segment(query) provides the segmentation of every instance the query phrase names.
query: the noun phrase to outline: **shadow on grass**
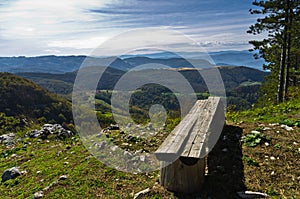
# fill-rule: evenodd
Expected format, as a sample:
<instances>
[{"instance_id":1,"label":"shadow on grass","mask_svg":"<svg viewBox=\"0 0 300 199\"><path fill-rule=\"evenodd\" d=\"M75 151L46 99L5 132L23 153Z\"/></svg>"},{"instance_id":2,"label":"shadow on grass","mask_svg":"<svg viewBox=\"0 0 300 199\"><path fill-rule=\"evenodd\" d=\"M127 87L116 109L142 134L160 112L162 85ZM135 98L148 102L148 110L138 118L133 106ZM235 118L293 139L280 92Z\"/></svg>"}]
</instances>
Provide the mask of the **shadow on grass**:
<instances>
[{"instance_id":1,"label":"shadow on grass","mask_svg":"<svg viewBox=\"0 0 300 199\"><path fill-rule=\"evenodd\" d=\"M206 176L205 182L203 188L199 194L190 195L176 194L177 197L181 199L190 199L195 198L204 199L208 198L215 199L238 199L237 192L246 190L246 187L244 183L244 168L242 158L242 150L240 141L242 134L242 129L238 127L226 125L217 143L214 148L210 153L207 158L208 173Z\"/></svg>"}]
</instances>

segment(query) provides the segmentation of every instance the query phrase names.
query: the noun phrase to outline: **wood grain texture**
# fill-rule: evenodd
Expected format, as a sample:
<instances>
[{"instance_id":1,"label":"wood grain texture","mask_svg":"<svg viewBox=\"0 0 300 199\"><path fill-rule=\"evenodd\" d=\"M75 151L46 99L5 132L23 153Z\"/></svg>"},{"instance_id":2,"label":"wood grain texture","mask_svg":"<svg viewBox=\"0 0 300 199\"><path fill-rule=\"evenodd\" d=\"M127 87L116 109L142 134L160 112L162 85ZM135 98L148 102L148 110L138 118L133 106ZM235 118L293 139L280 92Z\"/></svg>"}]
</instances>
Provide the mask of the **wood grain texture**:
<instances>
[{"instance_id":1,"label":"wood grain texture","mask_svg":"<svg viewBox=\"0 0 300 199\"><path fill-rule=\"evenodd\" d=\"M202 150L203 146L210 146L208 138L210 134L219 130L219 126L223 127L223 124L218 123L224 123L225 118L224 113L224 109L222 105L221 99L218 97L210 97L206 100L198 100L187 115L183 119L174 129L155 153L156 157L161 161L171 161L176 159L180 156L186 157L199 158L205 150Z\"/></svg>"}]
</instances>

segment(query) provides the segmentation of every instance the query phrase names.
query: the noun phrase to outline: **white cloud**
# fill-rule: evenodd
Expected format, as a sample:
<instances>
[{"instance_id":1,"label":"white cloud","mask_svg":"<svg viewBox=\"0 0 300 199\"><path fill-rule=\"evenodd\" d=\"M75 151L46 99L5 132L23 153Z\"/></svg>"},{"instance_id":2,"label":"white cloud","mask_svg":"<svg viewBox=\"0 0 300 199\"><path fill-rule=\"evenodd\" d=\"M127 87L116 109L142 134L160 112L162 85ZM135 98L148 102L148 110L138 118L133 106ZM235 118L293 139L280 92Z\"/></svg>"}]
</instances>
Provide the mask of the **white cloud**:
<instances>
[{"instance_id":1,"label":"white cloud","mask_svg":"<svg viewBox=\"0 0 300 199\"><path fill-rule=\"evenodd\" d=\"M0 43L1 45L0 56L7 55L63 54L86 54L108 39L124 31L134 28L162 27L180 31L194 39L196 43L203 45L208 51L225 50L230 48L241 49L245 49L249 48L248 41L250 36L245 33L247 28L253 22L253 17L239 10L235 11L220 10L220 8L202 9L197 7L193 8L193 4L198 1L190 1L186 3L179 1L168 1L164 0L159 2L150 1L128 0L53 0L49 1L35 0L12 0L0 6ZM179 50L182 42L171 36L174 43L169 43L166 41L158 41L162 45L172 45L175 49ZM123 40L121 43L115 45L126 46L133 40ZM189 6L188 9L183 8L185 4ZM209 3L202 3L202 5L209 5ZM143 42L147 45L147 39ZM110 52L108 48L107 53Z\"/></svg>"},{"instance_id":2,"label":"white cloud","mask_svg":"<svg viewBox=\"0 0 300 199\"><path fill-rule=\"evenodd\" d=\"M60 40L52 41L48 43L48 47L57 48L64 48L83 49L91 49L95 48L102 43L108 39L110 38L108 37L94 37L90 38L78 39L64 40Z\"/></svg>"},{"instance_id":3,"label":"white cloud","mask_svg":"<svg viewBox=\"0 0 300 199\"><path fill-rule=\"evenodd\" d=\"M99 1L95 0L53 0L49 1L33 0L16 0L0 8L1 34L3 38L14 39L21 38L19 39L30 38L42 38L70 33L75 33L78 31L85 30L86 26L85 23L95 20L93 15L88 14L87 10L96 7L104 7L109 2L106 0Z\"/></svg>"}]
</instances>

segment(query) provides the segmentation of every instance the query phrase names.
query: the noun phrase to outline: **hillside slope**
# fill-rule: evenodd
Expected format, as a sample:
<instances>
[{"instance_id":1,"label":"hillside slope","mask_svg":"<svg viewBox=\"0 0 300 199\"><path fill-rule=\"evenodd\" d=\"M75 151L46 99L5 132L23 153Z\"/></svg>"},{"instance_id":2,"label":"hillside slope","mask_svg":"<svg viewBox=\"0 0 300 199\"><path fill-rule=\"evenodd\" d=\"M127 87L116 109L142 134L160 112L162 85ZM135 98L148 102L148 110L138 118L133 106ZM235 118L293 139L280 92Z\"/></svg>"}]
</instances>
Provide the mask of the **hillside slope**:
<instances>
[{"instance_id":1,"label":"hillside slope","mask_svg":"<svg viewBox=\"0 0 300 199\"><path fill-rule=\"evenodd\" d=\"M43 121L51 121L61 123L66 122L70 122L72 119L71 106L70 102L51 93L31 81L15 75L7 73L0 73L0 112L5 113L7 116L24 117L28 119L36 120L39 119Z\"/></svg>"}]
</instances>

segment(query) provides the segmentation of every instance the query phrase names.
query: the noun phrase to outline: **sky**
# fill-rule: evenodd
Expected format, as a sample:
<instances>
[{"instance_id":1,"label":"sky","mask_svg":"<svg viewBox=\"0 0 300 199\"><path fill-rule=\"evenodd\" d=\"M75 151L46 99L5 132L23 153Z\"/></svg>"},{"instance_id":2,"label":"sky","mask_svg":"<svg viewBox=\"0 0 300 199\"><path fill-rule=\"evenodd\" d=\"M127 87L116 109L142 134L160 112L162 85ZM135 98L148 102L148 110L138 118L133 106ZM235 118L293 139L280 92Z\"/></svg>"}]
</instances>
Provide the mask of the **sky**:
<instances>
[{"instance_id":1,"label":"sky","mask_svg":"<svg viewBox=\"0 0 300 199\"><path fill-rule=\"evenodd\" d=\"M0 56L31 56L48 55L52 54L57 55L87 55L104 42L130 30L149 28L158 28L178 31L192 39L207 51L211 52L231 50L246 50L252 47L247 42L255 37L246 33L249 26L255 22L257 17L249 14L249 10L252 6L252 0L174 0L53 0L49 1L35 0L0 0ZM180 41L175 41L178 42L177 47L180 46Z\"/></svg>"}]
</instances>

